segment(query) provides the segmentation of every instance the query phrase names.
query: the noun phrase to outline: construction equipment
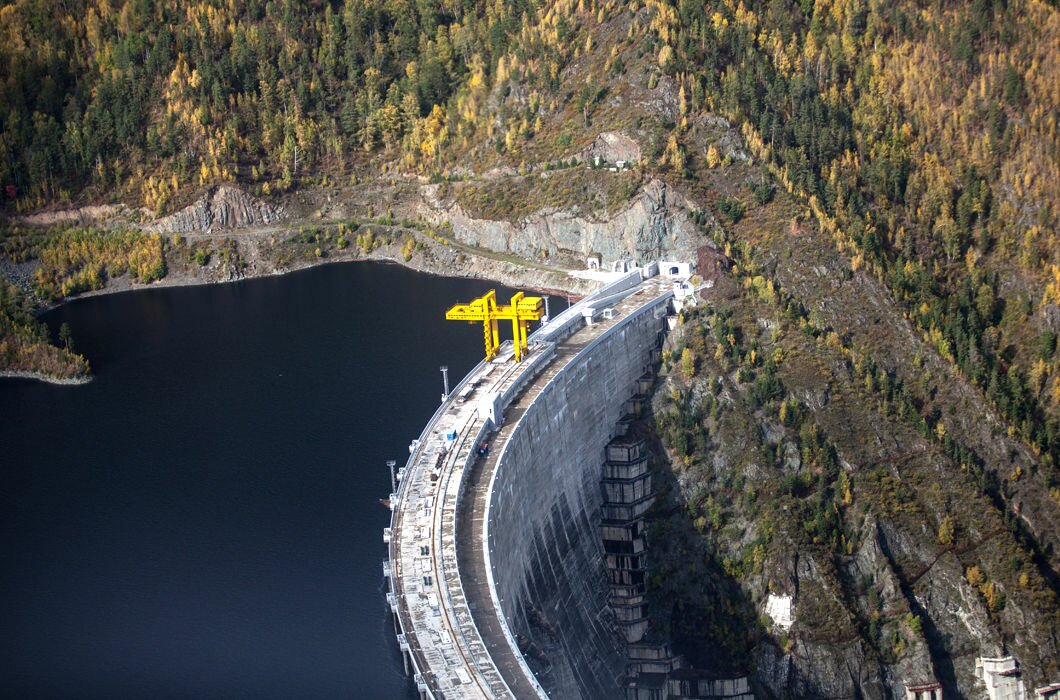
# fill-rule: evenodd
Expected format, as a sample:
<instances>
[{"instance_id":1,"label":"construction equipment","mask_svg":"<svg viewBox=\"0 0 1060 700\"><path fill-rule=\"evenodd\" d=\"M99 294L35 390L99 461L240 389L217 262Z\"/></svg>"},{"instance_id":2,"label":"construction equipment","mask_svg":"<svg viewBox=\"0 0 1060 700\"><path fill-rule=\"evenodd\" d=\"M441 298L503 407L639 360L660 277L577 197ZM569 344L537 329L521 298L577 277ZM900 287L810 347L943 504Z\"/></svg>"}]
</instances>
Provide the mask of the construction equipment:
<instances>
[{"instance_id":1,"label":"construction equipment","mask_svg":"<svg viewBox=\"0 0 1060 700\"><path fill-rule=\"evenodd\" d=\"M507 320L512 321L514 353L515 362L520 362L527 351L527 329L529 321L542 319L544 311L542 297L526 297L523 292L515 293L508 306L499 306L497 302L496 291L492 290L486 294L466 304L455 305L446 312L446 320L462 320L471 322L482 321L484 340L487 362L497 354L500 342L498 330L498 321Z\"/></svg>"}]
</instances>

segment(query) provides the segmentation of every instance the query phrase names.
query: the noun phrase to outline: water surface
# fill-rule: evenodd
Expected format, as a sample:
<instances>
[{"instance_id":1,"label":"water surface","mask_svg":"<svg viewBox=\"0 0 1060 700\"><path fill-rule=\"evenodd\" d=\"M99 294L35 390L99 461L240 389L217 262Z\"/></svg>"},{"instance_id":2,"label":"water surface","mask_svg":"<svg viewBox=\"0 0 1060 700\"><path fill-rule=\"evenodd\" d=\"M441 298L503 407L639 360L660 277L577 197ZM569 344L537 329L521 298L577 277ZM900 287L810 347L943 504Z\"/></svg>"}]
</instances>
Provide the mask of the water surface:
<instances>
[{"instance_id":1,"label":"water surface","mask_svg":"<svg viewBox=\"0 0 1060 700\"><path fill-rule=\"evenodd\" d=\"M490 283L428 276L385 264L360 263L319 267L289 275L214 286L159 289L80 300L46 315L50 327L69 322L77 348L91 362L96 379L84 387L58 387L26 380L0 380L0 554L0 687L8 697L105 698L180 697L213 698L416 698L415 690L403 672L385 600L381 533L390 515L377 501L390 491L385 459L406 460L407 447L436 407L441 390L440 364L448 364L454 383L480 358L481 330L442 319L446 307L496 287L503 301L511 291Z\"/></svg>"}]
</instances>

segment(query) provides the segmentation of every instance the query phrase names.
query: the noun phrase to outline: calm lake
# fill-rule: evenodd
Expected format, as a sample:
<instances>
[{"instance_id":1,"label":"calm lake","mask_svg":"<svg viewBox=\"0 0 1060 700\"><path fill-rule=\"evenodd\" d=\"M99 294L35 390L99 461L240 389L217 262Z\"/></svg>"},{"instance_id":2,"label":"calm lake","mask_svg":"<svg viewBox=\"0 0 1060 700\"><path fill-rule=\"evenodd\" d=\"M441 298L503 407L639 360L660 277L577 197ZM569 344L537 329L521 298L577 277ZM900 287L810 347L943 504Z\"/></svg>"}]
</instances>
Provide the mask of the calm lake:
<instances>
[{"instance_id":1,"label":"calm lake","mask_svg":"<svg viewBox=\"0 0 1060 700\"><path fill-rule=\"evenodd\" d=\"M87 356L97 377L85 387L58 387L25 380L0 380L0 544L0 687L6 697L103 698L416 698L404 673L385 600L382 533L390 514L378 501L390 491L386 459L406 460L408 446L437 405L442 388L439 365L448 364L453 385L481 358L481 329L444 320L444 309L496 287L503 303L512 291L491 283L427 276L382 263L335 264L283 276L212 286L159 289L80 300L49 313L44 320L54 329L69 322L77 350Z\"/></svg>"}]
</instances>

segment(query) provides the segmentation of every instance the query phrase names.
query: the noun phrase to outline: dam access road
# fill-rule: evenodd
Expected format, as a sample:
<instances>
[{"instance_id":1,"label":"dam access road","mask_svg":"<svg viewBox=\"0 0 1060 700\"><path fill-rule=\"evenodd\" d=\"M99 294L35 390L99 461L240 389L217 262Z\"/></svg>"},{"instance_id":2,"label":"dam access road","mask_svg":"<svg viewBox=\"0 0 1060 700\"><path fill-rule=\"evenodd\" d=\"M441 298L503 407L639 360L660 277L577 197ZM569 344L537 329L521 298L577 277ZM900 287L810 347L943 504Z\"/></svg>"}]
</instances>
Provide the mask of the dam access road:
<instances>
[{"instance_id":1,"label":"dam access road","mask_svg":"<svg viewBox=\"0 0 1060 700\"><path fill-rule=\"evenodd\" d=\"M530 336L530 358L516 364L508 342L494 361L480 363L456 387L410 446L410 459L400 471L397 492L391 495L392 524L383 532L389 555L383 566L395 629L407 671L414 676L421 698L547 698L549 692L591 697L617 689L624 661L623 646L607 613L605 573L599 562L599 473L603 451L636 388L636 381L656 359L675 284L655 263L627 274L552 319ZM546 664L557 669L545 688L519 649L534 641L533 623L552 614L578 639L558 639Z\"/></svg>"}]
</instances>

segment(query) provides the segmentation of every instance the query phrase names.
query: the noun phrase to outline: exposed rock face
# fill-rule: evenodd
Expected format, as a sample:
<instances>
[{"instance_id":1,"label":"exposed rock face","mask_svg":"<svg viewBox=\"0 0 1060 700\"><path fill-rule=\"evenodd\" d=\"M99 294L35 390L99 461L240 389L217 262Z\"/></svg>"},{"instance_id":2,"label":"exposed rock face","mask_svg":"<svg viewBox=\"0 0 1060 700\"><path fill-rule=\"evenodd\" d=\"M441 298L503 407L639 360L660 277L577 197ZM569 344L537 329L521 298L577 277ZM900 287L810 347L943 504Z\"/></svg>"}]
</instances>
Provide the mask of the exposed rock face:
<instances>
[{"instance_id":1,"label":"exposed rock face","mask_svg":"<svg viewBox=\"0 0 1060 700\"><path fill-rule=\"evenodd\" d=\"M154 222L150 228L162 233L209 232L224 228L242 228L250 226L275 223L286 217L286 213L282 207L265 203L235 187L222 185L209 190L193 204L178 212Z\"/></svg>"},{"instance_id":2,"label":"exposed rock face","mask_svg":"<svg viewBox=\"0 0 1060 700\"><path fill-rule=\"evenodd\" d=\"M641 150L636 141L625 134L617 132L602 132L594 141L585 152L585 160L592 162L597 156L605 162L614 163L622 160L632 164L641 160Z\"/></svg>"},{"instance_id":3,"label":"exposed rock face","mask_svg":"<svg viewBox=\"0 0 1060 700\"><path fill-rule=\"evenodd\" d=\"M696 249L700 246L695 225L689 217L689 211L697 209L660 180L651 180L628 207L608 220L597 221L565 210L544 210L517 222L474 219L459 204L443 211L429 209L426 215L437 223L448 221L457 240L463 243L532 259L564 252L583 256L593 252L601 253L605 267L618 260L631 259L639 261L662 258L694 259ZM432 193L425 192L425 199L429 201Z\"/></svg>"},{"instance_id":4,"label":"exposed rock face","mask_svg":"<svg viewBox=\"0 0 1060 700\"><path fill-rule=\"evenodd\" d=\"M1013 653L1031 668L1048 668L1056 646L1043 618L1012 601L995 620L964 573L966 566L954 550L939 551L932 534L913 531L899 521L867 515L857 538L861 545L849 555L835 557L819 551L794 551L786 561L770 560L770 586L794 593L796 623L791 650L784 654L775 644L760 644L755 657L755 680L775 697L824 697L903 698L907 688L939 682L947 693L965 697L979 696L974 667L979 656L995 657ZM754 599L765 597L760 581L753 575L744 582ZM866 642L864 629L876 629L875 635L883 649L872 650ZM813 623L800 622L801 617L813 619Z\"/></svg>"},{"instance_id":5,"label":"exposed rock face","mask_svg":"<svg viewBox=\"0 0 1060 700\"><path fill-rule=\"evenodd\" d=\"M41 212L16 218L21 223L33 226L48 226L67 223L84 226L90 225L113 217L122 215L128 211L124 205L95 205L75 208Z\"/></svg>"},{"instance_id":6,"label":"exposed rock face","mask_svg":"<svg viewBox=\"0 0 1060 700\"><path fill-rule=\"evenodd\" d=\"M656 613L677 630L675 651L706 656L724 638L737 639L756 616L760 621L771 596L792 596L793 625L787 629L764 617L764 632L747 647L752 664L730 651L731 672L748 672L762 697L905 698L912 688L940 688L947 697L980 697L983 691L975 670L980 657L1015 657L1028 688L1052 683L1058 672L1058 610L1046 563L1035 558L1005 521L1004 505L996 505L963 467L910 425L916 418L886 409L860 386L864 380L802 334L781 335L778 314L747 302L741 286L721 267L700 324L692 314L665 340L671 356L703 343L694 374L673 363L654 395L652 412L665 445L669 439L679 509L695 539L681 548L654 547L651 565L671 579L660 591L681 604ZM725 361L721 336L730 340L743 333L765 353L781 347L783 360L776 372L790 403L805 411L796 422L775 419L779 408L759 405L746 389L755 383L739 379L738 363ZM711 583L677 579L690 561L712 560L721 565L706 571ZM836 451L826 468L807 447L819 429ZM701 423L673 420L686 406L700 406ZM673 519L658 522L659 537L675 541ZM815 470L833 470L827 487Z\"/></svg>"},{"instance_id":7,"label":"exposed rock face","mask_svg":"<svg viewBox=\"0 0 1060 700\"><path fill-rule=\"evenodd\" d=\"M712 140L724 156L737 161L750 161L750 156L746 150L738 132L734 130L730 122L719 115L709 114L701 117L697 121L705 130L716 133L717 137ZM706 153L704 149L704 158Z\"/></svg>"},{"instance_id":8,"label":"exposed rock face","mask_svg":"<svg viewBox=\"0 0 1060 700\"><path fill-rule=\"evenodd\" d=\"M1054 332L1060 332L1060 305L1054 304L1043 304L1040 310L1040 314L1042 321L1042 325Z\"/></svg>"}]
</instances>

